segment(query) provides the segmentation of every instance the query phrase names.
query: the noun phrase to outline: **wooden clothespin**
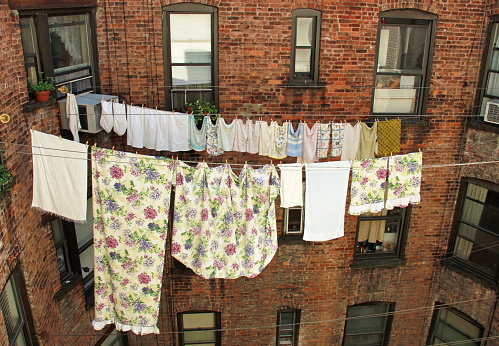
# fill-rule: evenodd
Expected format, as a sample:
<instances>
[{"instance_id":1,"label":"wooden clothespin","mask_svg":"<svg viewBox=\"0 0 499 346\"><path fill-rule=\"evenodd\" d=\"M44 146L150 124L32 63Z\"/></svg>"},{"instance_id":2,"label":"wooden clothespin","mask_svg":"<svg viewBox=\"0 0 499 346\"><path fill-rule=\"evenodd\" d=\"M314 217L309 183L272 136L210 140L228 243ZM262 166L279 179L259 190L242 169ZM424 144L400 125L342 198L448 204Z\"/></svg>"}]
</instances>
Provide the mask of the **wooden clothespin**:
<instances>
[{"instance_id":1,"label":"wooden clothespin","mask_svg":"<svg viewBox=\"0 0 499 346\"><path fill-rule=\"evenodd\" d=\"M421 148L418 148L418 149L421 154Z\"/></svg>"},{"instance_id":2,"label":"wooden clothespin","mask_svg":"<svg viewBox=\"0 0 499 346\"><path fill-rule=\"evenodd\" d=\"M62 140L62 136L60 134L59 136L60 140Z\"/></svg>"},{"instance_id":3,"label":"wooden clothespin","mask_svg":"<svg viewBox=\"0 0 499 346\"><path fill-rule=\"evenodd\" d=\"M85 146L86 144L86 148L88 148L88 142L87 140Z\"/></svg>"},{"instance_id":4,"label":"wooden clothespin","mask_svg":"<svg viewBox=\"0 0 499 346\"><path fill-rule=\"evenodd\" d=\"M135 155L136 153L136 157L138 157L138 154L136 150Z\"/></svg>"},{"instance_id":5,"label":"wooden clothespin","mask_svg":"<svg viewBox=\"0 0 499 346\"><path fill-rule=\"evenodd\" d=\"M114 156L114 146L112 146L112 153Z\"/></svg>"},{"instance_id":6,"label":"wooden clothespin","mask_svg":"<svg viewBox=\"0 0 499 346\"><path fill-rule=\"evenodd\" d=\"M94 150L96 150L96 143L94 143Z\"/></svg>"}]
</instances>

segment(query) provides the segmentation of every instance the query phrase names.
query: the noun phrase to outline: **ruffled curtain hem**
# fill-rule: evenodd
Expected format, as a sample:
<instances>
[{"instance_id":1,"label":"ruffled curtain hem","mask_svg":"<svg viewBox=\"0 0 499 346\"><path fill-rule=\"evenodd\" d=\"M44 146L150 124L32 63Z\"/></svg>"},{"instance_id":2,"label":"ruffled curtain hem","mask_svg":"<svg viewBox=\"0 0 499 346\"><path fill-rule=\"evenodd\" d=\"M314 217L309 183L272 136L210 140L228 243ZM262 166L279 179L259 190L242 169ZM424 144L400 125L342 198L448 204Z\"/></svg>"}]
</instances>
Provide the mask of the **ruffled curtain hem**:
<instances>
[{"instance_id":1,"label":"ruffled curtain hem","mask_svg":"<svg viewBox=\"0 0 499 346\"><path fill-rule=\"evenodd\" d=\"M376 203L367 204L359 205L350 205L349 210L350 211L348 211L350 215L360 215L367 212L371 212L374 213L382 211L384 208L384 202L378 202Z\"/></svg>"},{"instance_id":2,"label":"ruffled curtain hem","mask_svg":"<svg viewBox=\"0 0 499 346\"><path fill-rule=\"evenodd\" d=\"M119 322L114 318L110 320L100 321L93 320L92 325L95 330L101 330L106 326L110 324L115 324L116 330L125 332L130 331L138 335L145 335L154 333L155 334L160 334L159 329L155 326L135 326L131 325L123 324Z\"/></svg>"},{"instance_id":3,"label":"ruffled curtain hem","mask_svg":"<svg viewBox=\"0 0 499 346\"><path fill-rule=\"evenodd\" d=\"M404 208L408 206L410 204L419 204L420 202L420 195L412 195L407 197L394 199L388 199L386 202L386 209L390 210L396 207L400 207Z\"/></svg>"}]
</instances>

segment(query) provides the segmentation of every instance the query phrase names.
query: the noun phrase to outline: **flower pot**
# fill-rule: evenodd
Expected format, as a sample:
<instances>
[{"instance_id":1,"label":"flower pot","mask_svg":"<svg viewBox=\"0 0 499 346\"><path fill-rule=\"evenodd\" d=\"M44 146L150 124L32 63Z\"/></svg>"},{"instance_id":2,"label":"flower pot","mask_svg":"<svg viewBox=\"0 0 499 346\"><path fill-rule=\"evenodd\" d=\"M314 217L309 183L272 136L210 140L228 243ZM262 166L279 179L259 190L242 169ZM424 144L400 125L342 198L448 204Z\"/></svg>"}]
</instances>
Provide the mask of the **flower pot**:
<instances>
[{"instance_id":1,"label":"flower pot","mask_svg":"<svg viewBox=\"0 0 499 346\"><path fill-rule=\"evenodd\" d=\"M45 102L49 100L50 92L50 90L46 90L46 91L35 92L35 96L37 101L40 102Z\"/></svg>"}]
</instances>

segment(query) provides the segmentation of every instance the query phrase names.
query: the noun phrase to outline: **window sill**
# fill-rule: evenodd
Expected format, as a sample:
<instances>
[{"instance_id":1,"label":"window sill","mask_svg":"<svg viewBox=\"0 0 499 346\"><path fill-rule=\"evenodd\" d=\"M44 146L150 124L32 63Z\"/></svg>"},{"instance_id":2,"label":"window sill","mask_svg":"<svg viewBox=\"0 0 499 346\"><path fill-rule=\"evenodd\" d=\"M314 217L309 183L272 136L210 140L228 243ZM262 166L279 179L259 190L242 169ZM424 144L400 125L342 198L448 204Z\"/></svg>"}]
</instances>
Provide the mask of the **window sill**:
<instances>
[{"instance_id":1,"label":"window sill","mask_svg":"<svg viewBox=\"0 0 499 346\"><path fill-rule=\"evenodd\" d=\"M36 110L44 108L57 103L57 99L50 97L48 101L44 102L39 102L35 100L30 101L24 104L23 105L23 110L25 113L28 112L32 112Z\"/></svg>"},{"instance_id":2,"label":"window sill","mask_svg":"<svg viewBox=\"0 0 499 346\"><path fill-rule=\"evenodd\" d=\"M290 235L288 234L280 234L282 235L278 238L278 242L284 244L290 245L295 244L304 244L311 243L304 240L303 239L303 234Z\"/></svg>"},{"instance_id":3,"label":"window sill","mask_svg":"<svg viewBox=\"0 0 499 346\"><path fill-rule=\"evenodd\" d=\"M73 274L67 279L63 282L61 284L61 289L57 292L55 293L54 298L59 301L63 299L70 291L80 283L82 282L82 277L79 275Z\"/></svg>"},{"instance_id":4,"label":"window sill","mask_svg":"<svg viewBox=\"0 0 499 346\"><path fill-rule=\"evenodd\" d=\"M471 268L465 265L460 261L453 258L443 259L440 262L443 266L461 275L487 287L494 289L498 288L498 284L496 280L495 280L489 276Z\"/></svg>"},{"instance_id":5,"label":"window sill","mask_svg":"<svg viewBox=\"0 0 499 346\"><path fill-rule=\"evenodd\" d=\"M396 267L405 265L406 261L399 258L372 258L374 259L369 259L355 260L351 263L350 268L353 269L358 269L374 267Z\"/></svg>"},{"instance_id":6,"label":"window sill","mask_svg":"<svg viewBox=\"0 0 499 346\"><path fill-rule=\"evenodd\" d=\"M326 85L324 84L306 83L291 82L286 85L290 88L318 88L322 89L325 88Z\"/></svg>"}]
</instances>

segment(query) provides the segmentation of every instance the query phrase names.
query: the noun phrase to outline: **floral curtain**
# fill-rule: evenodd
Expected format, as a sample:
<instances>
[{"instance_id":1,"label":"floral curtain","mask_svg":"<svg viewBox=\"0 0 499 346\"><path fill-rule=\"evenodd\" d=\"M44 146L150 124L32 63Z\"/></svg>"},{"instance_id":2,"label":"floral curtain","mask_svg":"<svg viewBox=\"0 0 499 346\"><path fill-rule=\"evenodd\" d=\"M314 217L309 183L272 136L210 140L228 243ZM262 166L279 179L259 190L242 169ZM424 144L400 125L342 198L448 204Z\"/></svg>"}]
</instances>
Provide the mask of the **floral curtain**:
<instances>
[{"instance_id":1,"label":"floral curtain","mask_svg":"<svg viewBox=\"0 0 499 346\"><path fill-rule=\"evenodd\" d=\"M351 193L351 203L349 209L350 215L360 215L366 212L378 212L384 209L384 201L387 173L388 173L387 164L388 166L387 158L381 158L377 159L369 159L353 161L352 168Z\"/></svg>"},{"instance_id":2,"label":"floral curtain","mask_svg":"<svg viewBox=\"0 0 499 346\"><path fill-rule=\"evenodd\" d=\"M422 165L422 152L417 152L404 155L398 155L390 157L389 164L388 193L386 203L386 209L392 209L395 207L406 207L410 204L418 204L420 201L420 192Z\"/></svg>"}]
</instances>

